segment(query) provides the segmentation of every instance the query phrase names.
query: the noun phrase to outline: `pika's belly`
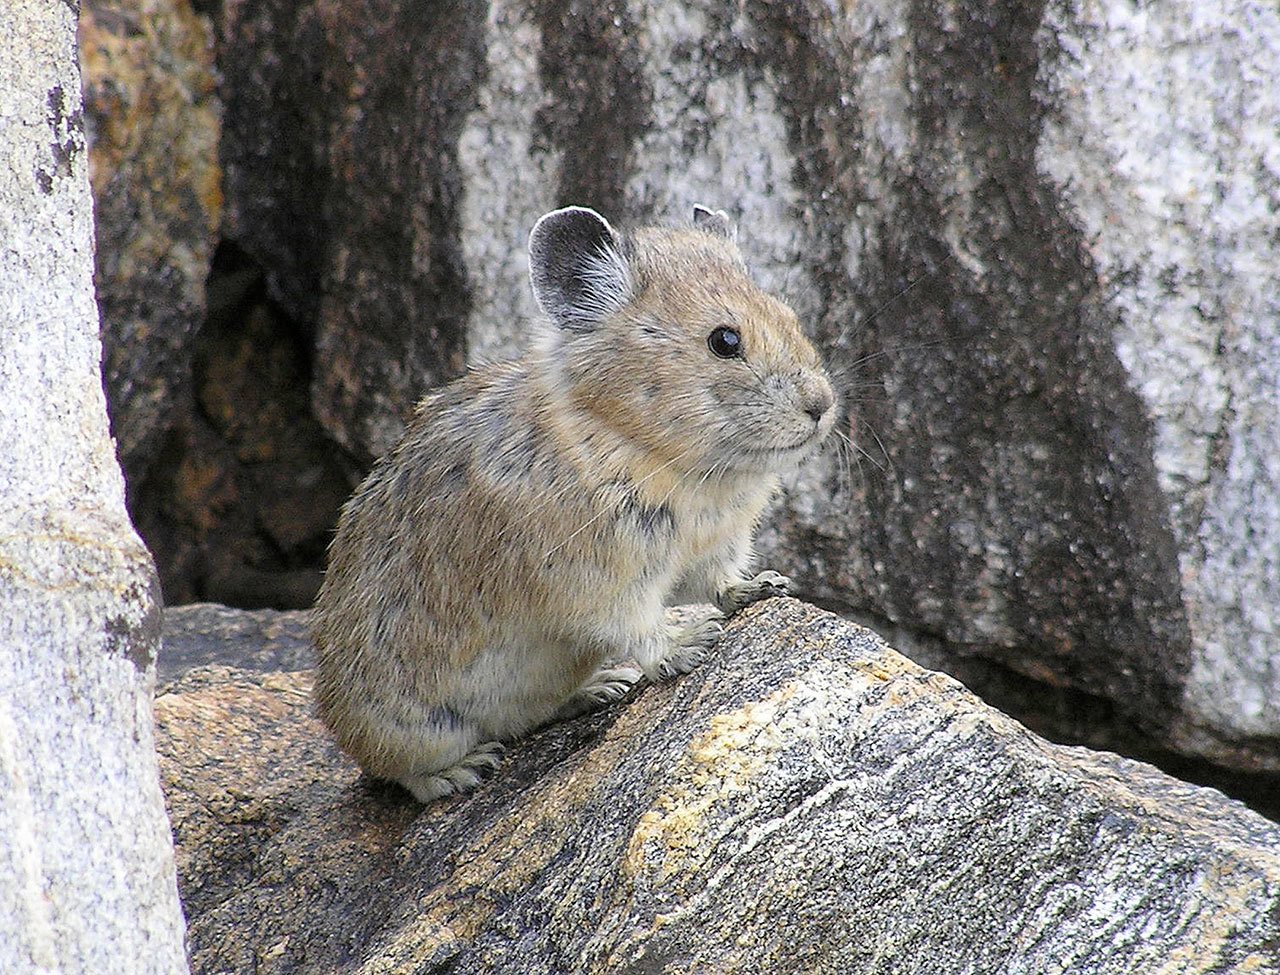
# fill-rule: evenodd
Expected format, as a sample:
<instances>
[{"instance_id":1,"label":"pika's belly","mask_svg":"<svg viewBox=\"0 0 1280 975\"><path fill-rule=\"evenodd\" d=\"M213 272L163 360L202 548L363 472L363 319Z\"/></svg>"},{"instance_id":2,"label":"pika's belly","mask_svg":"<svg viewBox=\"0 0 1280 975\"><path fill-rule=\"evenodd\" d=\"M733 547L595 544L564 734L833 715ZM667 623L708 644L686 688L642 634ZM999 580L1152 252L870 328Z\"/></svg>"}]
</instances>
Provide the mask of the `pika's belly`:
<instances>
[{"instance_id":1,"label":"pika's belly","mask_svg":"<svg viewBox=\"0 0 1280 975\"><path fill-rule=\"evenodd\" d=\"M519 641L495 643L485 648L465 667L449 676L440 688L442 700L464 717L480 726L486 735L495 738L508 738L522 734L549 719L566 699L586 681L604 659L605 648L571 640L529 636Z\"/></svg>"}]
</instances>

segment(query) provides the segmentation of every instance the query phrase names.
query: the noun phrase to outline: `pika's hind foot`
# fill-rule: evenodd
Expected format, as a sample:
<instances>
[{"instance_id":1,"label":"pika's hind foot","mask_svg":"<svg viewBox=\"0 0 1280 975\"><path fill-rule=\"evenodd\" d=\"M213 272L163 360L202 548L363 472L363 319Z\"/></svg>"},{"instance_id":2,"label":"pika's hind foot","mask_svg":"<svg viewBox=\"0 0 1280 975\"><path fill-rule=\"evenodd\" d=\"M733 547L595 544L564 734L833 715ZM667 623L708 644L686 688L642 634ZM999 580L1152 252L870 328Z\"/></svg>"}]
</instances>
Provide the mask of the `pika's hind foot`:
<instances>
[{"instance_id":1,"label":"pika's hind foot","mask_svg":"<svg viewBox=\"0 0 1280 975\"><path fill-rule=\"evenodd\" d=\"M754 602L769 598L788 595L793 584L789 578L770 569L759 573L752 579L727 586L716 598L717 606L727 615L732 615Z\"/></svg>"},{"instance_id":2,"label":"pika's hind foot","mask_svg":"<svg viewBox=\"0 0 1280 975\"><path fill-rule=\"evenodd\" d=\"M420 802L429 803L439 798L472 790L499 767L505 748L499 741L489 741L478 745L453 766L430 774L404 776L397 781Z\"/></svg>"}]
</instances>

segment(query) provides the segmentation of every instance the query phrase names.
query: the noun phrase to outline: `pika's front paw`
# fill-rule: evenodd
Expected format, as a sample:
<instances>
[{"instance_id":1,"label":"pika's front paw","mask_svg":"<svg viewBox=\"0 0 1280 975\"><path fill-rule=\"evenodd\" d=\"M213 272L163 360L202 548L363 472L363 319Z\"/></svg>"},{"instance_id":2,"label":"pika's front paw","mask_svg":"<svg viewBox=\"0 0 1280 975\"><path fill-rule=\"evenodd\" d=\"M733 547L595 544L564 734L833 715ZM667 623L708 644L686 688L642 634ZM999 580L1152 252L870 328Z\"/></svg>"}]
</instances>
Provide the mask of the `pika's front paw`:
<instances>
[{"instance_id":1,"label":"pika's front paw","mask_svg":"<svg viewBox=\"0 0 1280 975\"><path fill-rule=\"evenodd\" d=\"M595 711L623 697L632 686L642 678L642 672L634 667L622 666L611 668L601 668L558 709L553 720L564 720Z\"/></svg>"},{"instance_id":2,"label":"pika's front paw","mask_svg":"<svg viewBox=\"0 0 1280 975\"><path fill-rule=\"evenodd\" d=\"M670 643L665 653L645 669L646 674L652 681L667 680L688 672L704 662L712 648L716 645L724 629L719 614L670 628Z\"/></svg>"},{"instance_id":3,"label":"pika's front paw","mask_svg":"<svg viewBox=\"0 0 1280 975\"><path fill-rule=\"evenodd\" d=\"M597 671L577 693L586 697L602 706L622 698L635 683L643 676L637 668L626 666L611 668L603 668Z\"/></svg>"},{"instance_id":4,"label":"pika's front paw","mask_svg":"<svg viewBox=\"0 0 1280 975\"><path fill-rule=\"evenodd\" d=\"M717 597L716 601L719 608L727 615L732 615L750 604L767 598L789 595L792 583L789 578L771 570L765 570L756 575L753 579L727 586Z\"/></svg>"}]
</instances>

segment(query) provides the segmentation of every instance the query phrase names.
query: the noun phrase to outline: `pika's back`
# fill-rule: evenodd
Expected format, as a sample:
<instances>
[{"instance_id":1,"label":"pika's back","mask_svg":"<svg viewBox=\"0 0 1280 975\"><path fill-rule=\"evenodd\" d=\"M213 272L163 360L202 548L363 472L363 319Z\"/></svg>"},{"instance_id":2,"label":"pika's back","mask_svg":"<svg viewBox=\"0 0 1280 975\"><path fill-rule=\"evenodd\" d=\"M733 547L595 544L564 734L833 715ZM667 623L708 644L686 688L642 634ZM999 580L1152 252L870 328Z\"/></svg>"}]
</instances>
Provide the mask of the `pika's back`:
<instances>
[{"instance_id":1,"label":"pika's back","mask_svg":"<svg viewBox=\"0 0 1280 975\"><path fill-rule=\"evenodd\" d=\"M343 510L339 530L330 548L329 570L317 605L316 633L320 643L377 642L376 630L402 618L404 600L430 600L415 638L437 648L453 645L459 632L482 627L484 618L501 611L502 592L513 578L530 577L530 588L542 591L536 580L540 552L563 525L583 518L592 487L567 447L525 360L477 369L421 401L401 443L377 464Z\"/></svg>"}]
</instances>

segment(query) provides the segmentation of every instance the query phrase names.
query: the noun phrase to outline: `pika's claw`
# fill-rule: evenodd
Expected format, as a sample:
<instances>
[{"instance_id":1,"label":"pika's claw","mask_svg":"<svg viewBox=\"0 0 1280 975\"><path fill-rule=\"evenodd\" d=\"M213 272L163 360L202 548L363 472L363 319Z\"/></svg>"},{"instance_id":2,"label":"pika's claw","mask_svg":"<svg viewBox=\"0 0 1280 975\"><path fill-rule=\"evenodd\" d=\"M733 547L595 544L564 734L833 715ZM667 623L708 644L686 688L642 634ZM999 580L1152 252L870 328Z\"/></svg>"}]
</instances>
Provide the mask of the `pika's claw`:
<instances>
[{"instance_id":1,"label":"pika's claw","mask_svg":"<svg viewBox=\"0 0 1280 975\"><path fill-rule=\"evenodd\" d=\"M704 662L711 650L717 643L724 630L720 615L716 614L672 629L670 650L656 665L650 679L667 680L688 672Z\"/></svg>"},{"instance_id":2,"label":"pika's claw","mask_svg":"<svg viewBox=\"0 0 1280 975\"><path fill-rule=\"evenodd\" d=\"M765 570L756 575L753 579L727 586L717 597L716 601L719 608L727 615L732 615L752 603L769 598L788 595L793 584L789 578L771 570Z\"/></svg>"},{"instance_id":3,"label":"pika's claw","mask_svg":"<svg viewBox=\"0 0 1280 975\"><path fill-rule=\"evenodd\" d=\"M637 668L626 666L613 668L600 669L592 677L577 693L585 696L602 706L617 700L624 696L635 683L643 676Z\"/></svg>"},{"instance_id":4,"label":"pika's claw","mask_svg":"<svg viewBox=\"0 0 1280 975\"><path fill-rule=\"evenodd\" d=\"M490 770L496 769L500 763L507 747L500 741L488 741L479 744L466 756L462 759L459 765Z\"/></svg>"},{"instance_id":5,"label":"pika's claw","mask_svg":"<svg viewBox=\"0 0 1280 975\"><path fill-rule=\"evenodd\" d=\"M398 781L419 801L425 804L452 794L466 792L476 787L499 767L506 747L498 741L489 741L478 745L455 765L432 774L406 776Z\"/></svg>"},{"instance_id":6,"label":"pika's claw","mask_svg":"<svg viewBox=\"0 0 1280 975\"><path fill-rule=\"evenodd\" d=\"M643 677L642 672L633 667L622 666L613 668L601 668L560 707L552 720L564 720L597 710L623 697L633 685Z\"/></svg>"},{"instance_id":7,"label":"pika's claw","mask_svg":"<svg viewBox=\"0 0 1280 975\"><path fill-rule=\"evenodd\" d=\"M715 614L676 628L673 634L673 642L680 647L692 649L710 650L718 641L724 630L721 615Z\"/></svg>"}]
</instances>

